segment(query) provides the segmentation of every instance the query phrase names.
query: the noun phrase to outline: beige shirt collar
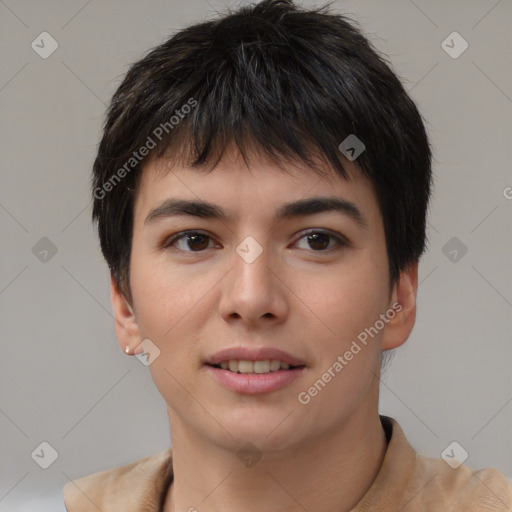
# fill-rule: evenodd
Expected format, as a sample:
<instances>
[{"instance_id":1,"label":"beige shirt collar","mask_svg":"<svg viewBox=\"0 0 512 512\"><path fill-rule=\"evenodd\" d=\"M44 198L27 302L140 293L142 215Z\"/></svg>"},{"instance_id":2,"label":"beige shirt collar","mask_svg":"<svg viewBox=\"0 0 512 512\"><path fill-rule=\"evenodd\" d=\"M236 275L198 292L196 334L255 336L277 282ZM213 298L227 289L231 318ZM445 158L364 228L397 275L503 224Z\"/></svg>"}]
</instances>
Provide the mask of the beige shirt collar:
<instances>
[{"instance_id":1,"label":"beige shirt collar","mask_svg":"<svg viewBox=\"0 0 512 512\"><path fill-rule=\"evenodd\" d=\"M502 474L492 468L473 472L463 464L454 470L441 458L426 458L417 454L407 440L399 424L392 418L380 415L381 421L388 440L388 447L381 467L376 478L353 512L415 512L419 510L461 512L488 510L512 512L512 486ZM87 476L68 483L64 488L64 499L68 512L161 512L167 491L173 479L172 460L172 448L130 464Z\"/></svg>"}]
</instances>

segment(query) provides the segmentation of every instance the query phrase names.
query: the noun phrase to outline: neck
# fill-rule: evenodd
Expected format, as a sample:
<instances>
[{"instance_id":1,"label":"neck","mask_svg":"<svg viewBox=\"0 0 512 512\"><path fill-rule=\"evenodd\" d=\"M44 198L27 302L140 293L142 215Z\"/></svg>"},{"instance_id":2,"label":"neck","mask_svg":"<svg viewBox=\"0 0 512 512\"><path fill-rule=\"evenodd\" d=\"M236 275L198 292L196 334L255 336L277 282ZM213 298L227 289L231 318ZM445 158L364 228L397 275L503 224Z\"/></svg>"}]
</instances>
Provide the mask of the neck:
<instances>
[{"instance_id":1,"label":"neck","mask_svg":"<svg viewBox=\"0 0 512 512\"><path fill-rule=\"evenodd\" d=\"M269 512L303 512L307 510L321 510L325 512L348 512L360 501L374 480L382 464L387 445L384 431L376 408L369 411L359 411L353 415L338 429L279 452L265 452L260 460L251 467L244 466L233 451L194 436L185 425L170 415L173 446L173 460L174 478L167 495L164 507L164 512L191 511L231 512L242 510L249 512L265 510Z\"/></svg>"}]
</instances>

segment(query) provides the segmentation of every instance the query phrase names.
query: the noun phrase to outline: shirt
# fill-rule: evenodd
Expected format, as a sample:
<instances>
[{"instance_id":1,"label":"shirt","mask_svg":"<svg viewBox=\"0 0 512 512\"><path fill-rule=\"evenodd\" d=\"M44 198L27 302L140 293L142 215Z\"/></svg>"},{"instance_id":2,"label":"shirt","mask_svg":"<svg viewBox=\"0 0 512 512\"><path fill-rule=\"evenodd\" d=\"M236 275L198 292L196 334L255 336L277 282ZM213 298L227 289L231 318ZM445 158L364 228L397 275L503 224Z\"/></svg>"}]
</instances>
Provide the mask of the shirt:
<instances>
[{"instance_id":1,"label":"shirt","mask_svg":"<svg viewBox=\"0 0 512 512\"><path fill-rule=\"evenodd\" d=\"M398 422L392 418L380 415L380 419L387 437L388 444L382 465L375 479L359 503L353 508L352 512L477 512L512 512L512 485L503 474L495 469L489 468L474 471L463 464L453 469L443 458L429 458L418 455L407 440ZM68 512L161 512L167 491L173 479L172 447L163 451L127 465L96 473L67 483L63 490L64 500Z\"/></svg>"}]
</instances>

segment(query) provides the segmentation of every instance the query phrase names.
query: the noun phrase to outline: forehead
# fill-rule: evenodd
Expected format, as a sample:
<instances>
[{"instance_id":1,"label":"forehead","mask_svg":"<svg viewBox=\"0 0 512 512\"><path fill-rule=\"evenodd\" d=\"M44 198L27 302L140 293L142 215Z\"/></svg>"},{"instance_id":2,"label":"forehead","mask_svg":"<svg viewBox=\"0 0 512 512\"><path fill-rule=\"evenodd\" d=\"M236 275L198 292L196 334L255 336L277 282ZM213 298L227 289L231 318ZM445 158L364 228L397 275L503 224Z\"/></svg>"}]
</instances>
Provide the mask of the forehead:
<instances>
[{"instance_id":1,"label":"forehead","mask_svg":"<svg viewBox=\"0 0 512 512\"><path fill-rule=\"evenodd\" d=\"M311 196L338 197L357 204L360 209L367 210L369 217L378 212L376 195L372 184L355 162L344 161L345 178L318 158L312 167L302 162L281 160L277 163L267 158L252 154L246 161L238 151L232 150L223 156L214 168L210 167L197 168L168 158L153 159L147 162L143 170L136 197L135 214L136 219L170 198L199 199L222 205L228 217L253 215L257 212L270 214L275 212L282 204Z\"/></svg>"}]
</instances>

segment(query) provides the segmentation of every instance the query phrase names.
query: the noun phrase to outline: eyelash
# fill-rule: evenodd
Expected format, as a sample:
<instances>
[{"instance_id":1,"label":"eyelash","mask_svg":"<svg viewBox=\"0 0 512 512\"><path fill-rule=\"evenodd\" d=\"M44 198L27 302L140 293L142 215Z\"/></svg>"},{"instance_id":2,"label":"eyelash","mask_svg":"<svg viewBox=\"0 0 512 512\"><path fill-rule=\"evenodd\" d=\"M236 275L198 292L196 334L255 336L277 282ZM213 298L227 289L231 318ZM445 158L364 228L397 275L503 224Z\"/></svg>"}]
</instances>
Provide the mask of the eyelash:
<instances>
[{"instance_id":1,"label":"eyelash","mask_svg":"<svg viewBox=\"0 0 512 512\"><path fill-rule=\"evenodd\" d=\"M328 230L318 229L313 229L306 232L298 239L296 243L304 238L313 234L322 234L328 236L336 242L337 246L322 250L314 250L312 249L307 252L321 253L325 253L334 251L350 245L349 241L341 235L334 234ZM213 239L205 232L194 230L188 230L176 234L166 240L163 245L163 249L170 249L173 243L187 236L200 235L213 241ZM176 249L183 252L192 253L200 253L205 251L207 249L198 251Z\"/></svg>"}]
</instances>

